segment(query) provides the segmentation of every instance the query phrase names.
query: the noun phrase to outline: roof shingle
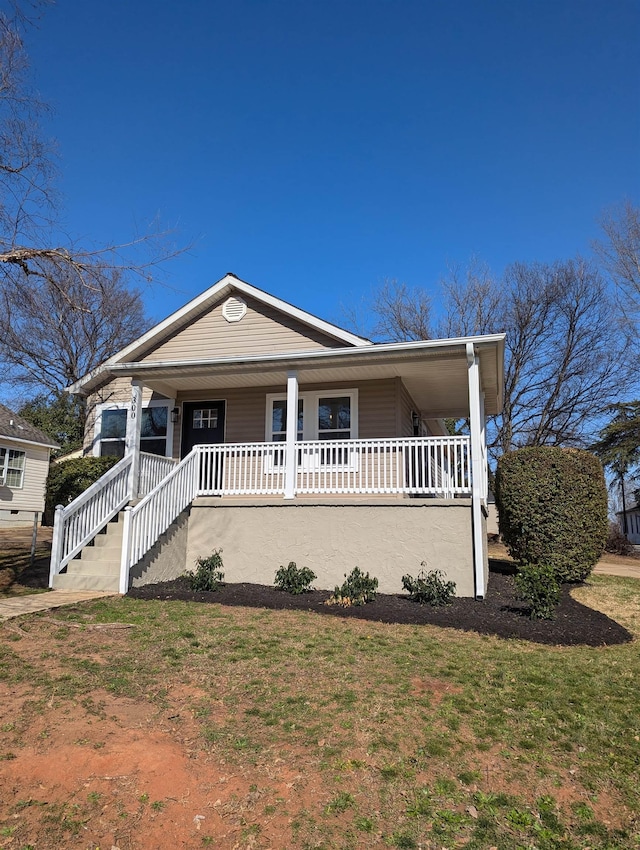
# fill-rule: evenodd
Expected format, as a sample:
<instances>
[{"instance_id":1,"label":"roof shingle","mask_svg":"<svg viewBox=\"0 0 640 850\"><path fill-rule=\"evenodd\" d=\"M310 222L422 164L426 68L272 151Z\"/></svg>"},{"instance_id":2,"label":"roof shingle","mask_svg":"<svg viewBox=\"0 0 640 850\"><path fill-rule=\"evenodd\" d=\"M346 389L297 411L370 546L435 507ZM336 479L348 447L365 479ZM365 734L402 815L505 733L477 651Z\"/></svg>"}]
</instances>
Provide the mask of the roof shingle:
<instances>
[{"instance_id":1,"label":"roof shingle","mask_svg":"<svg viewBox=\"0 0 640 850\"><path fill-rule=\"evenodd\" d=\"M17 414L13 413L10 409L0 403L0 440L3 437L9 437L18 440L22 440L54 448L60 447L47 435L42 431Z\"/></svg>"}]
</instances>

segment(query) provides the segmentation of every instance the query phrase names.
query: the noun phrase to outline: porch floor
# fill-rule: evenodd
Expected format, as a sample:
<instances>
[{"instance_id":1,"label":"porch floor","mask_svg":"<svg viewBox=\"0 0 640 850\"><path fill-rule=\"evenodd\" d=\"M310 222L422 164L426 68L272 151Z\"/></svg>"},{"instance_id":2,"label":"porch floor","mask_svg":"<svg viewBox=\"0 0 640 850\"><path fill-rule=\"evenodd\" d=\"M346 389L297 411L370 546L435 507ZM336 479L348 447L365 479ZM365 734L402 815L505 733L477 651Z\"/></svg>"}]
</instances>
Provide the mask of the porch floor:
<instances>
[{"instance_id":1,"label":"porch floor","mask_svg":"<svg viewBox=\"0 0 640 850\"><path fill-rule=\"evenodd\" d=\"M236 496L232 495L218 496L205 496L194 498L193 507L214 507L223 505L227 507L276 506L308 506L329 505L334 506L343 504L350 505L356 505L395 506L399 504L421 506L471 505L471 497L440 498L436 497L412 497L405 494L299 494L293 499L286 499L282 496L257 494L250 496Z\"/></svg>"}]
</instances>

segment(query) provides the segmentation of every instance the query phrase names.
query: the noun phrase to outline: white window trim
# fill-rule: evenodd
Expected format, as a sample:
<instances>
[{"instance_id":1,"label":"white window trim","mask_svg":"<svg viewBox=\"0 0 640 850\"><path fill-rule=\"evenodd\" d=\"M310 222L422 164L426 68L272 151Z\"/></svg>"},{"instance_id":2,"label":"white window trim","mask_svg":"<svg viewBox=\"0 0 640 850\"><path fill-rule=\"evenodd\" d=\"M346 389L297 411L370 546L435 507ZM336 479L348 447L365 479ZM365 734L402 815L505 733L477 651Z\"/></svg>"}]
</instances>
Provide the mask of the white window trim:
<instances>
[{"instance_id":1,"label":"white window trim","mask_svg":"<svg viewBox=\"0 0 640 850\"><path fill-rule=\"evenodd\" d=\"M317 390L299 392L298 397L303 403L303 441L312 441L319 440L318 427L318 411L320 398L332 398L348 396L351 402L351 423L350 427L351 435L348 439L358 439L358 388L345 389ZM272 442L273 401L287 400L287 393L271 393L266 395L265 428L265 442Z\"/></svg>"},{"instance_id":2,"label":"white window trim","mask_svg":"<svg viewBox=\"0 0 640 850\"><path fill-rule=\"evenodd\" d=\"M130 402L108 402L96 405L96 416L94 429L93 450L93 455L99 458L100 454L102 419L103 411L120 410L130 411ZM165 457L173 457L173 440L174 424L171 418L171 411L175 404L174 400L151 400L141 405L143 410L148 408L157 407L167 407L167 429L165 453Z\"/></svg>"},{"instance_id":3,"label":"white window trim","mask_svg":"<svg viewBox=\"0 0 640 850\"><path fill-rule=\"evenodd\" d=\"M0 443L0 448L6 449L5 450L4 460L0 461L0 486L5 486L12 490L22 490L24 487L24 483L27 459L27 453L24 449L19 449L5 445ZM12 451L24 455L24 463L21 472L20 485L12 485L7 483L7 476L9 464L9 453Z\"/></svg>"}]
</instances>

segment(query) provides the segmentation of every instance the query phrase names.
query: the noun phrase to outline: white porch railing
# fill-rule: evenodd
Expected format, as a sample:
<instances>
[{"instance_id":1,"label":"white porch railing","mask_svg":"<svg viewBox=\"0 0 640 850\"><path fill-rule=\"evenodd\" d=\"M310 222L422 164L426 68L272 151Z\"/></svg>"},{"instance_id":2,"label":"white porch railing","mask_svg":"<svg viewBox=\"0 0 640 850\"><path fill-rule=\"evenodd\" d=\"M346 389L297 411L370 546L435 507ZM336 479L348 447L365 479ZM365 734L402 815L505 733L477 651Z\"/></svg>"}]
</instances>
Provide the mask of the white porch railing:
<instances>
[{"instance_id":1,"label":"white porch railing","mask_svg":"<svg viewBox=\"0 0 640 850\"><path fill-rule=\"evenodd\" d=\"M297 442L297 474L295 492L301 494L389 494L432 495L447 498L471 493L469 436L371 440L311 441ZM201 457L198 495L276 495L284 493L285 477L285 443L254 443L250 444L223 444L198 447Z\"/></svg>"},{"instance_id":2,"label":"white porch railing","mask_svg":"<svg viewBox=\"0 0 640 850\"><path fill-rule=\"evenodd\" d=\"M50 572L50 587L54 576L64 568L130 500L130 470L132 463L132 456L122 459L110 469L97 481L68 505L56 507L55 515Z\"/></svg>"},{"instance_id":3,"label":"white porch railing","mask_svg":"<svg viewBox=\"0 0 640 850\"><path fill-rule=\"evenodd\" d=\"M268 443L201 445L197 447L200 454L200 475L198 487L198 495L279 495L284 493L285 481L285 457L286 447L283 442Z\"/></svg>"},{"instance_id":4,"label":"white porch railing","mask_svg":"<svg viewBox=\"0 0 640 850\"><path fill-rule=\"evenodd\" d=\"M175 467L178 463L178 460L144 452L140 452L140 465L138 491L138 498L144 497L156 487Z\"/></svg>"}]
</instances>

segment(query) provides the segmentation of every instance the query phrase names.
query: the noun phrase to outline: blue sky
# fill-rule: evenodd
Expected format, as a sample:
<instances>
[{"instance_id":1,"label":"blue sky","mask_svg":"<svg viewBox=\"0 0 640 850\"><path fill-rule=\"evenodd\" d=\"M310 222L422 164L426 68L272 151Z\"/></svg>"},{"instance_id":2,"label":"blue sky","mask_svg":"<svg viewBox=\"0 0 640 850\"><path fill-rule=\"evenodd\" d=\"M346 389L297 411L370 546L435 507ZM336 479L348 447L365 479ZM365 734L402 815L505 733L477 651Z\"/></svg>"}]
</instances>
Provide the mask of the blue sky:
<instances>
[{"instance_id":1,"label":"blue sky","mask_svg":"<svg viewBox=\"0 0 640 850\"><path fill-rule=\"evenodd\" d=\"M159 320L229 271L328 320L341 321L340 305L358 302L386 277L434 289L450 263L464 263L475 254L499 271L510 261L549 261L588 252L603 208L627 198L640 202L640 4L635 0L305 0L185 0L181 3L158 0L58 0L27 39L36 85L54 110L45 129L58 140L67 232L94 242L124 241L156 216L194 247L168 266L165 286L146 293L149 312Z\"/></svg>"}]
</instances>

